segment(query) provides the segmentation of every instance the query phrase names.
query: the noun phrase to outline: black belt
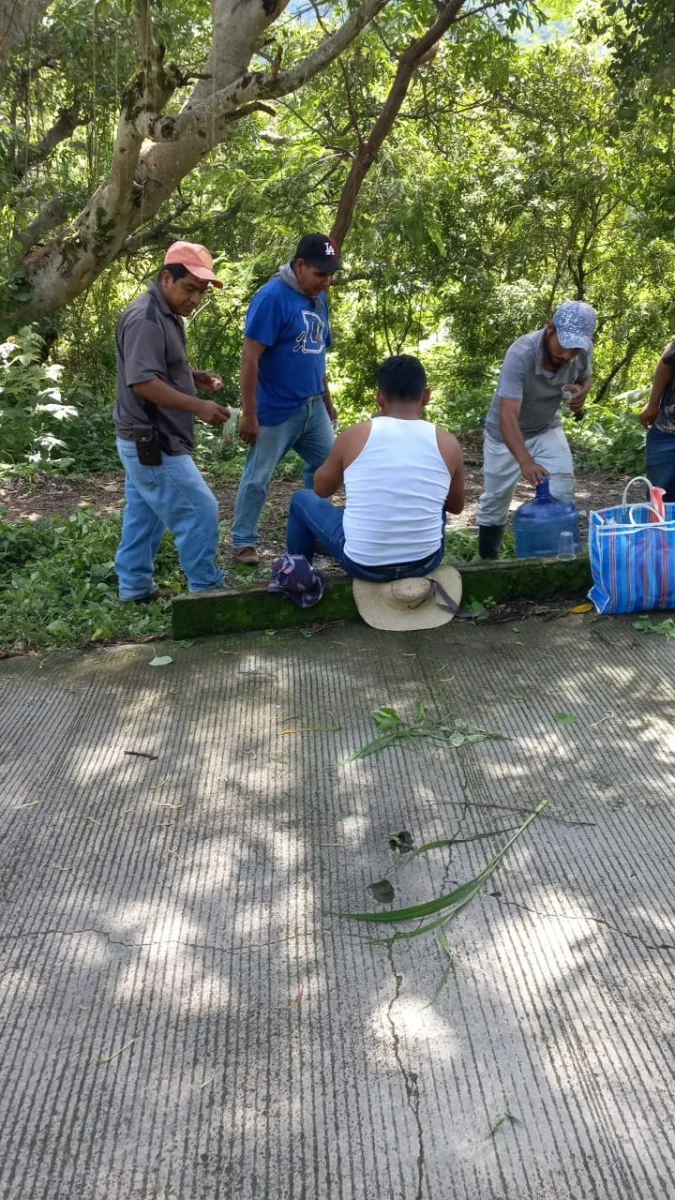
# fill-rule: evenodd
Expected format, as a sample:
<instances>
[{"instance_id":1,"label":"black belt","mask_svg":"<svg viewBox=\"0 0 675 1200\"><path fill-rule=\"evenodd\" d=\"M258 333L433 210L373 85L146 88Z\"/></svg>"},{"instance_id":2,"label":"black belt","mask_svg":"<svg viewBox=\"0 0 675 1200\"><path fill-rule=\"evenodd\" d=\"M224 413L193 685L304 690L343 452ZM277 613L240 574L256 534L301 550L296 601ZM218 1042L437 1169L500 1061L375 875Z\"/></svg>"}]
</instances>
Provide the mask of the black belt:
<instances>
[{"instance_id":1,"label":"black belt","mask_svg":"<svg viewBox=\"0 0 675 1200\"><path fill-rule=\"evenodd\" d=\"M396 563L388 565L371 565L354 563L371 573L375 574L380 573L388 573L394 570L413 570L421 569L431 564L438 554L438 549L433 552L422 559L413 561Z\"/></svg>"}]
</instances>

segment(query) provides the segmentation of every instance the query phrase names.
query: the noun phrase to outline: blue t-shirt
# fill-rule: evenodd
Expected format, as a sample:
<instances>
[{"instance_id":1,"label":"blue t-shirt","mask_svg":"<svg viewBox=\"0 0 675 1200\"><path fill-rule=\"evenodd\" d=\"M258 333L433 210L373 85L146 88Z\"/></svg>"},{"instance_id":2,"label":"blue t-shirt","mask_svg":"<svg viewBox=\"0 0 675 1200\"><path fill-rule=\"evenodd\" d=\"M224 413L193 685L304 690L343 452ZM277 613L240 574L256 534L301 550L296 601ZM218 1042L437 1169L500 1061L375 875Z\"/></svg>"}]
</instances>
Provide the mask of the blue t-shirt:
<instances>
[{"instance_id":1,"label":"blue t-shirt","mask_svg":"<svg viewBox=\"0 0 675 1200\"><path fill-rule=\"evenodd\" d=\"M326 366L326 348L332 344L326 299L323 293L314 300L297 292L280 278L274 277L255 294L248 310L244 335L267 346L260 357L257 394L258 420L263 425L275 426L287 420L308 397L323 395Z\"/></svg>"}]
</instances>

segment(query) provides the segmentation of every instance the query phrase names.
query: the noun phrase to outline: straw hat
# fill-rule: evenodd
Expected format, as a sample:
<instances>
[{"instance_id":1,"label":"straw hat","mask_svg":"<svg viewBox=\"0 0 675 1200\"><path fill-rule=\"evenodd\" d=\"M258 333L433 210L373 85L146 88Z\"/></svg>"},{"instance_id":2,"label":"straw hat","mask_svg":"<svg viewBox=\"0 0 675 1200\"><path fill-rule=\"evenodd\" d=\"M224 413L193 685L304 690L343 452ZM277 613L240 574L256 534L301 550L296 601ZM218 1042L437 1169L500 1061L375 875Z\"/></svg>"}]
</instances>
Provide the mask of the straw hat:
<instances>
[{"instance_id":1,"label":"straw hat","mask_svg":"<svg viewBox=\"0 0 675 1200\"><path fill-rule=\"evenodd\" d=\"M451 620L458 610L462 592L462 579L458 571L452 566L441 566L425 577L401 579L385 583L375 583L353 579L353 592L356 605L363 620L372 627L392 631L416 630L438 627Z\"/></svg>"}]
</instances>

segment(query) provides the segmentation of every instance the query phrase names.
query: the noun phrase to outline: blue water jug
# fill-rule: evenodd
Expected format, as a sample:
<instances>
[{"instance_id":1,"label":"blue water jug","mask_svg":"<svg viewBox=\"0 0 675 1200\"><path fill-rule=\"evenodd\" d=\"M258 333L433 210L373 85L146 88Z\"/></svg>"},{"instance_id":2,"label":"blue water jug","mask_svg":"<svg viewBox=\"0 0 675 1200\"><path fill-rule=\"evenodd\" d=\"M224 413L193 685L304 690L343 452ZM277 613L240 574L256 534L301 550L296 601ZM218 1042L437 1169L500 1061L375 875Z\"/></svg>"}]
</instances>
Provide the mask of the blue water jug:
<instances>
[{"instance_id":1,"label":"blue water jug","mask_svg":"<svg viewBox=\"0 0 675 1200\"><path fill-rule=\"evenodd\" d=\"M575 504L554 499L551 495L548 477L537 485L535 499L521 505L514 514L513 522L516 544L516 556L520 558L537 557L555 557L558 553L561 532L571 532L573 536L575 554L579 552L581 545L579 531L579 516Z\"/></svg>"}]
</instances>

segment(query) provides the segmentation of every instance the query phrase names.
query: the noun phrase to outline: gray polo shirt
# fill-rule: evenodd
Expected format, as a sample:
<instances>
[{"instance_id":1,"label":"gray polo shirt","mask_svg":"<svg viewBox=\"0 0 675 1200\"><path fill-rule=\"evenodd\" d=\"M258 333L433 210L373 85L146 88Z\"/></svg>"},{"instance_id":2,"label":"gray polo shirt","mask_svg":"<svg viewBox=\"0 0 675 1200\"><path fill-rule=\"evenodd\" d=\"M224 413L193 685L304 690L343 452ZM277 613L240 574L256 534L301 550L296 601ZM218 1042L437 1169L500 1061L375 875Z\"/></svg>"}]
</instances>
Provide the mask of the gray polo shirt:
<instances>
[{"instance_id":1,"label":"gray polo shirt","mask_svg":"<svg viewBox=\"0 0 675 1200\"><path fill-rule=\"evenodd\" d=\"M543 364L543 355L545 328L521 336L508 348L484 428L492 438L501 442L500 419L501 399L508 399L522 402L518 420L524 439L530 438L560 424L558 410L562 401L562 388L569 384L582 382L591 377L592 353L581 352L569 362L554 372L545 371Z\"/></svg>"},{"instance_id":2,"label":"gray polo shirt","mask_svg":"<svg viewBox=\"0 0 675 1200\"><path fill-rule=\"evenodd\" d=\"M152 283L146 293L133 302L121 315L116 326L117 386L114 419L117 435L124 440L134 440L134 426L154 425L158 428L162 452L171 455L190 454L194 444L194 415L183 411L163 408L143 398L135 392L134 385L158 378L187 395L195 396L196 390L188 359L185 331L182 318L172 312L159 286Z\"/></svg>"}]
</instances>

